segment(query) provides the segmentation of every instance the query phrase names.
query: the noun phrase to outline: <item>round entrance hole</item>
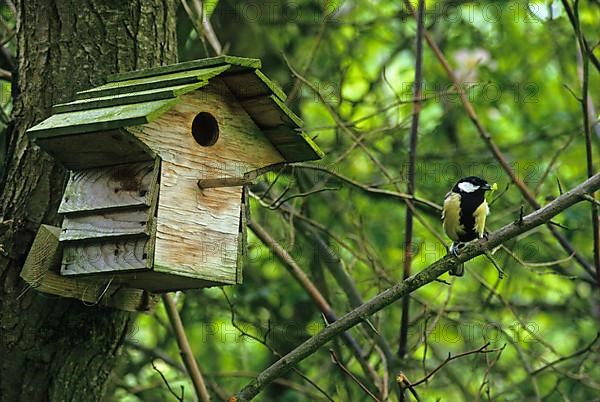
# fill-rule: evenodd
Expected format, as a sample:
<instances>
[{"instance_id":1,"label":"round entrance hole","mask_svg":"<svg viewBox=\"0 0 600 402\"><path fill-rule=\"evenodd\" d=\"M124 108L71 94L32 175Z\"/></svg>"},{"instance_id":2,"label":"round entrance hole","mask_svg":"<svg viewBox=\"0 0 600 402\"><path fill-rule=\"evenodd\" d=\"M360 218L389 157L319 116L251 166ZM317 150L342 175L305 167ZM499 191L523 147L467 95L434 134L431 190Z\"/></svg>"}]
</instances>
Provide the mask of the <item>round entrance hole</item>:
<instances>
[{"instance_id":1,"label":"round entrance hole","mask_svg":"<svg viewBox=\"0 0 600 402\"><path fill-rule=\"evenodd\" d=\"M193 137L198 144L206 147L214 145L217 141L219 136L219 130L218 123L214 116L207 112L200 112L195 117L192 123L192 127L191 129Z\"/></svg>"}]
</instances>

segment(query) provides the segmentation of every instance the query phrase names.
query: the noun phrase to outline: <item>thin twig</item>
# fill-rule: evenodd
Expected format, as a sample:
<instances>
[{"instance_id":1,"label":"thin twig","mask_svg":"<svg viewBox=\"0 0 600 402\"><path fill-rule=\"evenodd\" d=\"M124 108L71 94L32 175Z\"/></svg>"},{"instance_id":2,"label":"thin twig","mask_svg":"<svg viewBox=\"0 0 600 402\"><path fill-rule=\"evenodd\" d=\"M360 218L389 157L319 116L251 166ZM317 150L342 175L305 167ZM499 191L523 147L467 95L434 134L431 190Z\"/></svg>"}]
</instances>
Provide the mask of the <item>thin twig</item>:
<instances>
[{"instance_id":1,"label":"thin twig","mask_svg":"<svg viewBox=\"0 0 600 402\"><path fill-rule=\"evenodd\" d=\"M325 298L310 279L286 250L260 225L253 221L249 221L248 226L253 232L279 259L290 273L304 289L325 317L327 324L331 324L339 318ZM375 371L366 359L362 350L357 341L347 331L343 335L343 339L353 353L365 373L371 380L374 388L380 388L381 380Z\"/></svg>"},{"instance_id":2,"label":"thin twig","mask_svg":"<svg viewBox=\"0 0 600 402\"><path fill-rule=\"evenodd\" d=\"M203 402L210 402L210 396L208 392L202 375L192 352L189 342L185 333L185 330L174 301L168 293L163 293L162 298L163 302L177 341L183 361L194 386L198 398Z\"/></svg>"},{"instance_id":3,"label":"thin twig","mask_svg":"<svg viewBox=\"0 0 600 402\"><path fill-rule=\"evenodd\" d=\"M427 381L447 364L452 361L464 357L474 354L484 354L489 353L496 352L503 349L504 347L496 349L487 349L491 342L487 342L480 347L476 349L454 355L448 354L447 358L444 361L431 371L424 377L416 382L412 383L413 387L415 387Z\"/></svg>"},{"instance_id":4,"label":"thin twig","mask_svg":"<svg viewBox=\"0 0 600 402\"><path fill-rule=\"evenodd\" d=\"M579 15L579 2L575 2L573 15L575 23L574 27L578 42L582 68L581 75L582 97L580 102L582 110L586 150L586 159L587 173L588 177L592 177L594 173L592 138L589 110L590 110L590 100L588 91L589 81L589 67L590 53L587 49L587 44L585 39L581 30ZM593 236L593 249L597 283L600 288L600 229L598 207L595 203L591 203L591 213Z\"/></svg>"},{"instance_id":5,"label":"thin twig","mask_svg":"<svg viewBox=\"0 0 600 402\"><path fill-rule=\"evenodd\" d=\"M420 100L416 100L413 104L410 138L408 167L407 188L407 193L414 198L415 190L415 182L416 160L420 111L422 106ZM419 0L417 11L417 28L416 37L415 76L413 94L413 99L419 99L422 91L423 73L423 40L425 0ZM404 249L403 272L403 279L407 279L411 273L413 250L413 208L407 208L405 220ZM399 338L398 357L403 358L407 350L409 318L410 295L405 295L402 301L402 314Z\"/></svg>"},{"instance_id":6,"label":"thin twig","mask_svg":"<svg viewBox=\"0 0 600 402\"><path fill-rule=\"evenodd\" d=\"M154 361L151 361L152 368L158 373L167 387L169 391L178 401L183 402L184 400L184 388L185 387L181 386L181 396L177 395L170 385L163 373L155 366Z\"/></svg>"},{"instance_id":7,"label":"thin twig","mask_svg":"<svg viewBox=\"0 0 600 402\"><path fill-rule=\"evenodd\" d=\"M532 375L537 375L545 370L563 362L569 360L573 358L581 355L592 350L593 347L600 338L600 332L599 332L591 343L575 352L570 355L559 358L535 370L530 373Z\"/></svg>"},{"instance_id":8,"label":"thin twig","mask_svg":"<svg viewBox=\"0 0 600 402\"><path fill-rule=\"evenodd\" d=\"M357 378L353 375L351 371L348 370L338 358L333 349L330 349L329 351L332 361L346 374L370 397L377 402L381 402L376 396L372 394L368 388Z\"/></svg>"}]
</instances>

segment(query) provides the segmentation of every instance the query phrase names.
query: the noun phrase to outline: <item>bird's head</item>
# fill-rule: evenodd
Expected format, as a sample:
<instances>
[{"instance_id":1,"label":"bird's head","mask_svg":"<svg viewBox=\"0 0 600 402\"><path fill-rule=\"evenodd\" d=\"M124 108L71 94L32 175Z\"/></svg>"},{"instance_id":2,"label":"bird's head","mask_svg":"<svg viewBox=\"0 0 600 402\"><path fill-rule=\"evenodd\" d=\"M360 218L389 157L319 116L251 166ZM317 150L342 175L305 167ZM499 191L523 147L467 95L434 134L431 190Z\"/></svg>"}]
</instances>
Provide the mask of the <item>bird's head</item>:
<instances>
[{"instance_id":1,"label":"bird's head","mask_svg":"<svg viewBox=\"0 0 600 402\"><path fill-rule=\"evenodd\" d=\"M452 191L458 193L463 194L484 193L492 189L492 186L485 180L476 176L469 176L459 180L453 187Z\"/></svg>"}]
</instances>

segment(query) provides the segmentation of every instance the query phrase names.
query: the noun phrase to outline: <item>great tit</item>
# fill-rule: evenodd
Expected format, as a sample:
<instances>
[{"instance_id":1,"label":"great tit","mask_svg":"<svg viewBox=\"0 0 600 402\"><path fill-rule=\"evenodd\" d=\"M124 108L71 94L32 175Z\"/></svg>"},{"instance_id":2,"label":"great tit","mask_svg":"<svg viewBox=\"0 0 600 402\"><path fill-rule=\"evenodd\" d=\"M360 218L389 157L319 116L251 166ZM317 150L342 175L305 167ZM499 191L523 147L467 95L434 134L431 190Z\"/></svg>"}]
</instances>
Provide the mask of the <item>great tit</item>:
<instances>
[{"instance_id":1,"label":"great tit","mask_svg":"<svg viewBox=\"0 0 600 402\"><path fill-rule=\"evenodd\" d=\"M444 201L442 216L444 230L446 234L453 242L450 248L450 252L456 255L462 244L483 237L484 233L486 218L489 213L489 208L485 198L485 192L493 189L485 180L475 176L470 176L461 179L454 185L450 192L446 194ZM449 271L450 275L461 276L464 274L464 264L459 264Z\"/></svg>"}]
</instances>

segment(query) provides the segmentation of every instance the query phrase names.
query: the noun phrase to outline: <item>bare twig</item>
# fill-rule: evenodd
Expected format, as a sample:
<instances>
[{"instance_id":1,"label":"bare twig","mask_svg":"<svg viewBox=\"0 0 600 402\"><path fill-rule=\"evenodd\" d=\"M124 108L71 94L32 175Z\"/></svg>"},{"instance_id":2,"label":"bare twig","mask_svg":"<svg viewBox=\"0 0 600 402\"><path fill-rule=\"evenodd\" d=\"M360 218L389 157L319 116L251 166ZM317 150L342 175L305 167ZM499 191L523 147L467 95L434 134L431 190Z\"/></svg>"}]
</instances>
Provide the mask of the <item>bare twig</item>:
<instances>
[{"instance_id":1,"label":"bare twig","mask_svg":"<svg viewBox=\"0 0 600 402\"><path fill-rule=\"evenodd\" d=\"M163 302L174 332L176 337L182 359L194 386L198 398L203 402L210 402L210 396L208 392L202 375L194 357L175 303L169 294L165 292L162 296Z\"/></svg>"},{"instance_id":2,"label":"bare twig","mask_svg":"<svg viewBox=\"0 0 600 402\"><path fill-rule=\"evenodd\" d=\"M178 401L183 402L184 400L184 388L185 387L181 386L181 396L177 395L170 385L163 373L158 369L154 363L154 361L151 361L152 368L158 373L167 387L169 391Z\"/></svg>"},{"instance_id":3,"label":"bare twig","mask_svg":"<svg viewBox=\"0 0 600 402\"><path fill-rule=\"evenodd\" d=\"M531 372L531 375L537 375L545 370L563 362L571 359L581 355L592 350L593 347L597 342L600 338L600 331L596 336L592 342L586 346L576 351L570 355L559 358Z\"/></svg>"},{"instance_id":4,"label":"bare twig","mask_svg":"<svg viewBox=\"0 0 600 402\"><path fill-rule=\"evenodd\" d=\"M592 138L590 119L590 100L588 91L589 81L589 63L591 52L588 51L586 41L581 30L579 15L579 2L575 2L573 16L575 24L574 27L578 42L582 69L580 76L582 89L582 96L580 101L582 109L584 130L586 149L586 159L587 173L588 177L593 176L594 172ZM598 207L595 203L591 203L591 213L593 236L593 242L594 262L596 273L596 278L598 286L600 287L600 226L598 218Z\"/></svg>"},{"instance_id":5,"label":"bare twig","mask_svg":"<svg viewBox=\"0 0 600 402\"><path fill-rule=\"evenodd\" d=\"M425 0L419 0L417 11L417 20L415 68L415 78L413 92L413 98L416 99L413 104L410 138L408 167L407 188L407 193L414 198L415 190L415 181L416 159L420 111L422 106L419 100L422 91L423 73L423 40ZM413 248L413 208L407 208L405 222L404 247L403 274L403 278L406 279L410 276L411 272ZM409 318L410 295L405 295L402 301L402 314L399 338L398 357L403 358L407 350Z\"/></svg>"},{"instance_id":6,"label":"bare twig","mask_svg":"<svg viewBox=\"0 0 600 402\"><path fill-rule=\"evenodd\" d=\"M365 393L375 401L380 402L380 400L376 396L372 394L368 388L357 378L352 373L352 372L347 369L344 365L338 358L333 349L330 349L329 351L332 361L360 387Z\"/></svg>"},{"instance_id":7,"label":"bare twig","mask_svg":"<svg viewBox=\"0 0 600 402\"><path fill-rule=\"evenodd\" d=\"M502 350L505 347L494 349L487 349L491 342L486 342L485 344L478 348L470 351L464 352L454 355L448 354L447 358L440 364L430 372L423 378L411 384L415 387L427 381L447 364L453 360L459 359L473 354L483 354L495 352Z\"/></svg>"},{"instance_id":8,"label":"bare twig","mask_svg":"<svg viewBox=\"0 0 600 402\"><path fill-rule=\"evenodd\" d=\"M300 284L304 289L323 314L328 324L335 322L338 318L336 314L330 305L321 293L296 262L283 248L262 226L255 222L251 221L247 224L254 233L279 259L284 265L290 273ZM371 379L374 388L381 388L381 380L375 371L365 358L364 353L356 340L348 332L343 333L343 339L351 350L367 376Z\"/></svg>"}]
</instances>

